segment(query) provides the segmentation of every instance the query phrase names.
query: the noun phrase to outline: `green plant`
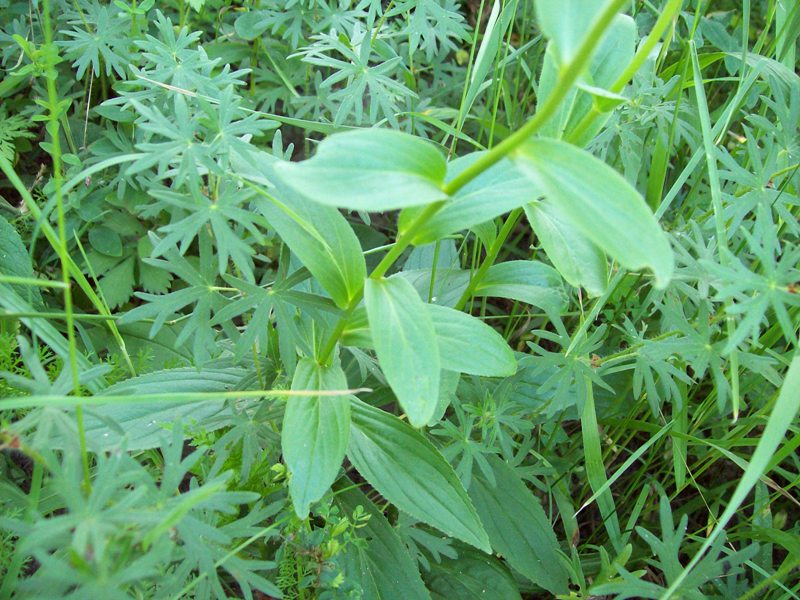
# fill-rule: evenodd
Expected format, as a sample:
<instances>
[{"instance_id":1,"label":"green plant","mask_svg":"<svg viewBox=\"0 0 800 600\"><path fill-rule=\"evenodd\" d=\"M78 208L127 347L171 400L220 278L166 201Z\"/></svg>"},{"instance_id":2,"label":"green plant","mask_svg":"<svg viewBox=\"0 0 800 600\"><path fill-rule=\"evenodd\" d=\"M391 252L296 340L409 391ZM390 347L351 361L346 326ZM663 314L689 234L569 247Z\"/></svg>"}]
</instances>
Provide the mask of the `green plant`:
<instances>
[{"instance_id":1,"label":"green plant","mask_svg":"<svg viewBox=\"0 0 800 600\"><path fill-rule=\"evenodd\" d=\"M798 397L798 191L800 83L794 62L800 10L781 0L737 3L513 0L461 5L445 0L378 2L178 0L160 3L43 0L42 4L0 0L0 60L7 75L0 87L0 167L6 208L0 219L0 450L0 557L7 557L0 597L297 598L733 597L767 589L774 598L797 597Z\"/></svg>"}]
</instances>

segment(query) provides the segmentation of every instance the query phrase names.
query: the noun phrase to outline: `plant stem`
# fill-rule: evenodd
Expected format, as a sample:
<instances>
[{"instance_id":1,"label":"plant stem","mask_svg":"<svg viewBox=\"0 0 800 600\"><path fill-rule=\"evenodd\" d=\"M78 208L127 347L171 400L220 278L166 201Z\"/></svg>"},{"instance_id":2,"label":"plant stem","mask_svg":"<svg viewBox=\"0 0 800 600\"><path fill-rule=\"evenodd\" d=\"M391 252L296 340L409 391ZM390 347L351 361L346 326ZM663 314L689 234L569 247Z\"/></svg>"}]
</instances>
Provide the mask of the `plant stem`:
<instances>
[{"instance_id":1,"label":"plant stem","mask_svg":"<svg viewBox=\"0 0 800 600\"><path fill-rule=\"evenodd\" d=\"M524 126L495 147L483 154L472 164L442 188L445 195L451 196L513 151L539 130L542 125L556 112L561 102L588 64L592 54L616 15L627 0L610 0L606 5L584 38L573 60L563 66L553 91L544 104ZM446 204L447 199L428 205L416 218L374 270L369 277L375 279L382 277L412 242L418 231ZM363 285L353 297L322 349L317 359L320 364L327 364L346 326L349 317L361 301L363 294Z\"/></svg>"},{"instance_id":2,"label":"plant stem","mask_svg":"<svg viewBox=\"0 0 800 600\"><path fill-rule=\"evenodd\" d=\"M59 125L60 115L59 99L55 85L57 74L52 54L48 54L46 84L49 115L46 129L50 135L52 147L51 155L53 162L53 179L57 208L58 245L56 249L61 262L61 273L64 286L63 291L69 352L69 367L72 381L73 395L81 396L71 289L70 263L67 242L64 202L62 190L62 168ZM75 410L84 480L83 485L87 495L91 488L89 461L85 435L83 410L81 405L76 405ZM48 47L53 45L53 35L50 10L50 0L43 0L43 19L45 43Z\"/></svg>"},{"instance_id":3,"label":"plant stem","mask_svg":"<svg viewBox=\"0 0 800 600\"><path fill-rule=\"evenodd\" d=\"M645 62L667 28L682 6L683 0L670 0L657 20L645 41L639 48L630 63L608 90L613 93L620 93ZM602 113L594 107L581 119L566 139L571 143L575 143Z\"/></svg>"},{"instance_id":4,"label":"plant stem","mask_svg":"<svg viewBox=\"0 0 800 600\"><path fill-rule=\"evenodd\" d=\"M489 168L514 151L540 129L543 124L557 111L562 101L589 63L591 56L619 10L626 4L626 0L610 0L583 39L577 51L574 59L562 67L557 81L552 92L545 102L525 125L482 156L443 187L443 191L448 195L452 195Z\"/></svg>"},{"instance_id":5,"label":"plant stem","mask_svg":"<svg viewBox=\"0 0 800 600\"><path fill-rule=\"evenodd\" d=\"M523 209L517 208L512 211L504 223L498 235L490 247L486 257L478 269L470 280L467 287L462 294L455 306L456 310L463 310L478 285L484 278L488 270L494 263L506 240L522 215Z\"/></svg>"},{"instance_id":6,"label":"plant stem","mask_svg":"<svg viewBox=\"0 0 800 600\"><path fill-rule=\"evenodd\" d=\"M725 265L729 264L727 250L728 250L727 235L723 210L721 186L718 172L716 154L705 91L703 85L701 69L694 42L690 40L689 44L694 72L694 84L698 106L709 180L709 184L715 220L715 233L720 264ZM731 397L734 423L738 418L740 405L739 363L737 350L734 346L730 352ZM729 340L733 337L735 326L733 316L729 314L726 319L726 330ZM730 298L725 303L726 313L731 305Z\"/></svg>"}]
</instances>

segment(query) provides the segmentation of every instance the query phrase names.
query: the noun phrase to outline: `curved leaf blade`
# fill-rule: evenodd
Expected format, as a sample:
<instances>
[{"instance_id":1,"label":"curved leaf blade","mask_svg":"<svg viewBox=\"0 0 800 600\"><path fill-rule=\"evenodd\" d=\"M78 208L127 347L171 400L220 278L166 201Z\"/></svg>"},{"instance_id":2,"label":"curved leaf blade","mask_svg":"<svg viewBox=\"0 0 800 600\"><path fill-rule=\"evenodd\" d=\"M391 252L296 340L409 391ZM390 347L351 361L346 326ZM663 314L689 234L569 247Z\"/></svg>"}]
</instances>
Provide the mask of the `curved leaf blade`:
<instances>
[{"instance_id":1,"label":"curved leaf blade","mask_svg":"<svg viewBox=\"0 0 800 600\"><path fill-rule=\"evenodd\" d=\"M497 331L476 317L444 306L425 304L432 320L436 334L442 368L450 371L487 376L511 376L516 370L516 360L513 352L504 339Z\"/></svg>"},{"instance_id":2,"label":"curved leaf blade","mask_svg":"<svg viewBox=\"0 0 800 600\"><path fill-rule=\"evenodd\" d=\"M584 287L591 296L600 296L605 290L608 283L608 270L607 259L601 250L584 236L580 230L558 205L548 200L526 205L525 211L529 221L549 259L567 282L576 287Z\"/></svg>"},{"instance_id":3,"label":"curved leaf blade","mask_svg":"<svg viewBox=\"0 0 800 600\"><path fill-rule=\"evenodd\" d=\"M347 396L328 396L324 397L309 395L288 399L284 416L281 438L283 457L291 473L289 488L296 514L303 519L309 514L309 505L322 498L336 479L348 445L350 418L350 402ZM292 390L347 390L347 381L344 373L339 365L322 366L307 357L298 362L292 384Z\"/></svg>"},{"instance_id":4,"label":"curved leaf blade","mask_svg":"<svg viewBox=\"0 0 800 600\"><path fill-rule=\"evenodd\" d=\"M197 402L170 402L158 401L127 403L111 403L85 408L85 431L88 444L93 451L103 451L118 447L125 438L126 451L138 451L156 447L160 444L163 436L163 424L170 424L179 420L188 423L192 421L203 423L204 430L213 431L229 422L224 413L225 408L224 397L217 400L205 400ZM228 392L238 388L247 374L245 370L237 367L207 368L182 367L148 373L117 383L100 392L98 396L130 395L145 396L162 392L191 393Z\"/></svg>"},{"instance_id":5,"label":"curved leaf blade","mask_svg":"<svg viewBox=\"0 0 800 600\"><path fill-rule=\"evenodd\" d=\"M541 195L541 191L534 186L523 170L507 159L503 159L463 187L435 214L421 227L415 236L413 243L419 245L433 242L459 231L472 228L535 200ZM447 181L451 180L480 158L486 152L476 152L457 158L447 164ZM409 209L402 212L399 222L401 233L421 209Z\"/></svg>"},{"instance_id":6,"label":"curved leaf blade","mask_svg":"<svg viewBox=\"0 0 800 600\"><path fill-rule=\"evenodd\" d=\"M256 206L284 242L314 276L340 308L347 307L351 299L359 293L366 274L366 266L358 238L342 214L334 208L317 204L306 199L278 179L274 171L282 162L265 152L253 150L246 155L235 154L232 163L237 175L250 182L260 193L255 199Z\"/></svg>"},{"instance_id":7,"label":"curved leaf blade","mask_svg":"<svg viewBox=\"0 0 800 600\"><path fill-rule=\"evenodd\" d=\"M277 175L290 186L316 203L353 210L372 211L385 211L426 204L446 198L441 188L446 172L445 158L432 143L408 134L383 129L365 129L336 134L322 141L314 157L300 163L279 163L275 168Z\"/></svg>"},{"instance_id":8,"label":"curved leaf blade","mask_svg":"<svg viewBox=\"0 0 800 600\"><path fill-rule=\"evenodd\" d=\"M470 548L458 547L458 559L443 557L440 562L431 564L431 572L426 577L434 600L520 600L520 594L517 583L507 567L494 557L485 555Z\"/></svg>"},{"instance_id":9,"label":"curved leaf blade","mask_svg":"<svg viewBox=\"0 0 800 600\"><path fill-rule=\"evenodd\" d=\"M486 552L490 551L489 540L472 503L450 464L426 438L394 416L355 399L351 406L352 421L350 442L347 455L358 471L382 496L413 517Z\"/></svg>"},{"instance_id":10,"label":"curved leaf blade","mask_svg":"<svg viewBox=\"0 0 800 600\"><path fill-rule=\"evenodd\" d=\"M488 296L508 298L543 308L547 312L559 313L566 304L566 298L561 279L557 271L548 265L537 261L508 261L503 263L492 265L487 271L485 276L476 287L474 292L474 296Z\"/></svg>"},{"instance_id":11,"label":"curved leaf blade","mask_svg":"<svg viewBox=\"0 0 800 600\"><path fill-rule=\"evenodd\" d=\"M356 547L354 551L359 559L364 600L395 600L398 590L402 590L404 600L430 600L430 595L421 578L419 570L396 531L374 504L346 478L341 483L349 484L347 488L337 484L335 502L350 516L360 505L371 518L358 530L359 537L367 540L364 548ZM356 574L347 574L352 577Z\"/></svg>"},{"instance_id":12,"label":"curved leaf blade","mask_svg":"<svg viewBox=\"0 0 800 600\"><path fill-rule=\"evenodd\" d=\"M586 151L559 140L539 138L526 141L514 154L514 159L528 174L534 183L542 188L550 201L557 204L582 231L586 237L627 269L634 270L649 268L654 273L657 287L665 287L674 272L674 258L669 241L644 199L622 176L606 164Z\"/></svg>"},{"instance_id":13,"label":"curved leaf blade","mask_svg":"<svg viewBox=\"0 0 800 600\"><path fill-rule=\"evenodd\" d=\"M485 526L494 550L506 558L511 566L532 581L554 594L567 593L569 580L567 571L562 563L557 538L538 500L525 485L510 466L495 455L488 459L496 482L493 486L479 471L474 473L469 490L470 496Z\"/></svg>"},{"instance_id":14,"label":"curved leaf blade","mask_svg":"<svg viewBox=\"0 0 800 600\"><path fill-rule=\"evenodd\" d=\"M378 359L388 382L413 426L422 427L432 418L436 407L439 388L440 362L433 322L423 302L411 284L400 276L381 280L367 279L364 294L371 334Z\"/></svg>"}]
</instances>

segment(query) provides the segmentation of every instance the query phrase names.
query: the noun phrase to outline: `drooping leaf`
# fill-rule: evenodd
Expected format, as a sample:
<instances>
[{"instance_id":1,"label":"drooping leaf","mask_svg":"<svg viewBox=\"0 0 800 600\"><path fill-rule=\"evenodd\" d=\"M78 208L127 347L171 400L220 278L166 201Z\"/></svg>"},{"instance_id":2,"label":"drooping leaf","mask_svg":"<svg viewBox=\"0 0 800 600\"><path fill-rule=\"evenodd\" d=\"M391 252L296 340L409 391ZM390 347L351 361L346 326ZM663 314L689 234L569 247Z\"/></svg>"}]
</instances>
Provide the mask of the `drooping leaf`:
<instances>
[{"instance_id":1,"label":"drooping leaf","mask_svg":"<svg viewBox=\"0 0 800 600\"><path fill-rule=\"evenodd\" d=\"M360 288L366 274L366 267L357 238L343 216L334 208L314 204L281 186L271 199L259 198L258 207L291 250L317 279L338 306L345 308Z\"/></svg>"},{"instance_id":2,"label":"drooping leaf","mask_svg":"<svg viewBox=\"0 0 800 600\"><path fill-rule=\"evenodd\" d=\"M423 302L411 284L400 276L380 280L368 279L365 286L364 295L370 329L376 353L385 376L401 406L405 410L411 424L420 428L430 420L435 410L439 386L440 361L433 322Z\"/></svg>"},{"instance_id":3,"label":"drooping leaf","mask_svg":"<svg viewBox=\"0 0 800 600\"><path fill-rule=\"evenodd\" d=\"M151 402L113 403L113 395L134 395L161 394L166 391L178 393L198 392L203 393L233 391L246 375L246 371L237 367L219 368L182 368L162 370L132 378L113 385L97 394L109 398L109 403L85 408L85 428L88 447L94 451L106 451L120 446L123 440L127 451L138 451L156 447L160 444L164 428L179 420L185 424L200 423L205 431L212 431L227 424L229 420L224 415L224 399L193 402L172 402L159 399ZM54 447L60 447L58 440L53 440Z\"/></svg>"},{"instance_id":4,"label":"drooping leaf","mask_svg":"<svg viewBox=\"0 0 800 600\"><path fill-rule=\"evenodd\" d=\"M351 437L347 455L361 475L385 498L415 518L484 551L489 551L489 541L472 504L454 470L434 446L419 432L413 429L394 416L355 399L351 405L352 415Z\"/></svg>"},{"instance_id":5,"label":"drooping leaf","mask_svg":"<svg viewBox=\"0 0 800 600\"><path fill-rule=\"evenodd\" d=\"M0 274L25 278L34 278L32 263L29 255L21 238L14 227L0 214ZM14 290L22 299L26 299L37 309L44 308L39 288L34 286L25 286L17 284L9 284L10 288Z\"/></svg>"},{"instance_id":6,"label":"drooping leaf","mask_svg":"<svg viewBox=\"0 0 800 600\"><path fill-rule=\"evenodd\" d=\"M316 203L355 210L372 211L384 211L425 204L446 198L440 187L445 178L446 164L443 155L429 142L405 133L378 129L366 129L332 135L321 143L314 157L301 163L281 163L276 166L276 174L290 186Z\"/></svg>"},{"instance_id":7,"label":"drooping leaf","mask_svg":"<svg viewBox=\"0 0 800 600\"><path fill-rule=\"evenodd\" d=\"M590 127L585 128L580 135L570 140L583 148L599 131L607 121L613 109L627 99L623 96L608 91L631 61L635 52L636 26L632 18L626 15L620 14L615 17L598 46L578 85L569 92L553 117L544 124L540 131L541 137L556 137L569 136L577 125L593 107L598 111ZM539 104L545 102L556 86L559 72L557 54L554 42L550 42L547 47L544 57L539 83Z\"/></svg>"},{"instance_id":8,"label":"drooping leaf","mask_svg":"<svg viewBox=\"0 0 800 600\"><path fill-rule=\"evenodd\" d=\"M538 23L545 36L553 41L560 64L565 64L573 59L580 44L597 16L605 4L605 0L563 0L555 3L550 0L536 0L535 5Z\"/></svg>"},{"instance_id":9,"label":"drooping leaf","mask_svg":"<svg viewBox=\"0 0 800 600\"><path fill-rule=\"evenodd\" d=\"M536 584L555 594L567 593L568 575L563 563L555 533L539 502L509 465L496 456L491 456L488 460L495 482L494 486L479 470L473 474L469 492L489 536L493 549L504 557L512 567Z\"/></svg>"},{"instance_id":10,"label":"drooping leaf","mask_svg":"<svg viewBox=\"0 0 800 600\"><path fill-rule=\"evenodd\" d=\"M457 559L444 557L439 563L434 563L426 579L434 600L521 600L517 584L509 571L499 560L470 548L459 547Z\"/></svg>"},{"instance_id":11,"label":"drooping leaf","mask_svg":"<svg viewBox=\"0 0 800 600\"><path fill-rule=\"evenodd\" d=\"M546 200L525 206L525 211L539 241L550 260L565 280L573 286L586 288L590 296L597 296L603 293L608 283L608 269L606 257L598 247L589 240L556 203Z\"/></svg>"},{"instance_id":12,"label":"drooping leaf","mask_svg":"<svg viewBox=\"0 0 800 600\"><path fill-rule=\"evenodd\" d=\"M537 306L549 312L559 313L566 304L566 297L561 279L557 271L543 263L535 261L508 261L503 263L492 265L487 271L485 276L475 288L474 295L509 298Z\"/></svg>"},{"instance_id":13,"label":"drooping leaf","mask_svg":"<svg viewBox=\"0 0 800 600\"><path fill-rule=\"evenodd\" d=\"M465 229L469 229L537 199L542 194L521 169L509 160L504 159L471 181L457 192L445 206L424 223L414 238L414 244L420 245L433 242L443 237ZM479 159L483 152L476 152L456 159L448 164L447 180L450 180ZM422 208L412 208L402 211L399 223L401 233Z\"/></svg>"},{"instance_id":14,"label":"drooping leaf","mask_svg":"<svg viewBox=\"0 0 800 600\"><path fill-rule=\"evenodd\" d=\"M354 295L359 292L366 273L366 266L358 239L342 214L334 208L311 202L280 181L275 173L279 160L263 151L251 150L247 154L233 153L232 165L238 175L263 187L255 202L257 207L264 215L283 241L322 285L337 305L343 308L347 306Z\"/></svg>"},{"instance_id":15,"label":"drooping leaf","mask_svg":"<svg viewBox=\"0 0 800 600\"><path fill-rule=\"evenodd\" d=\"M350 516L360 505L370 517L364 526L358 530L359 536L367 541L365 548L354 546L351 551L356 559L350 563L357 568L359 572L348 572L348 577L358 577L365 592L363 600L394 600L401 589L404 600L430 600L430 595L423 583L418 569L398 535L386 518L368 498L347 479L343 479L336 487L335 502Z\"/></svg>"},{"instance_id":16,"label":"drooping leaf","mask_svg":"<svg viewBox=\"0 0 800 600\"><path fill-rule=\"evenodd\" d=\"M669 241L642 197L619 173L586 151L558 140L539 138L526 141L514 155L514 159L542 189L549 200L554 203L579 227L587 238L626 268L632 270L648 268L654 272L657 286L664 287L672 276L674 261Z\"/></svg>"},{"instance_id":17,"label":"drooping leaf","mask_svg":"<svg viewBox=\"0 0 800 600\"><path fill-rule=\"evenodd\" d=\"M310 504L322 498L336 478L347 448L350 429L350 399L346 396L311 396L288 397L283 423L281 442L283 457L291 473L289 488L295 511L301 519L308 515ZM322 366L307 357L298 362L292 383L292 390L347 390L347 381L344 373L339 365Z\"/></svg>"},{"instance_id":18,"label":"drooping leaf","mask_svg":"<svg viewBox=\"0 0 800 600\"><path fill-rule=\"evenodd\" d=\"M516 362L513 352L501 335L491 327L474 316L446 307L426 303L425 307L432 318L439 350L441 368L452 371L476 375L493 376L510 376L516 371Z\"/></svg>"}]
</instances>

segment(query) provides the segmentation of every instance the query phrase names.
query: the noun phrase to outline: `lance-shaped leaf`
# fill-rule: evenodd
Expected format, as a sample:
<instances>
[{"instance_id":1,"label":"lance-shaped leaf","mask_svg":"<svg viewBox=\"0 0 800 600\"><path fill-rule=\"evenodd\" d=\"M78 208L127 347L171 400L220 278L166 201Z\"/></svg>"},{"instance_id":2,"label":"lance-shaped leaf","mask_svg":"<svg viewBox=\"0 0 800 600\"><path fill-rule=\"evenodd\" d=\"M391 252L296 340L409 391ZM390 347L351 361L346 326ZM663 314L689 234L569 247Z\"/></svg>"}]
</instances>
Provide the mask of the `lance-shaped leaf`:
<instances>
[{"instance_id":1,"label":"lance-shaped leaf","mask_svg":"<svg viewBox=\"0 0 800 600\"><path fill-rule=\"evenodd\" d=\"M516 362L513 352L504 339L498 332L478 318L448 307L426 304L425 307L432 318L437 340L442 369L475 375L494 376L510 376L516 371Z\"/></svg>"},{"instance_id":2,"label":"lance-shaped leaf","mask_svg":"<svg viewBox=\"0 0 800 600\"><path fill-rule=\"evenodd\" d=\"M439 388L440 361L434 325L425 305L412 285L400 276L378 280L368 279L364 288L366 306L371 333L376 353L385 376L401 406L405 410L411 424L421 428L432 418L436 407Z\"/></svg>"},{"instance_id":3,"label":"lance-shaped leaf","mask_svg":"<svg viewBox=\"0 0 800 600\"><path fill-rule=\"evenodd\" d=\"M300 163L281 163L275 166L276 174L291 187L317 203L354 210L373 211L384 211L426 204L446 198L441 188L446 172L445 158L432 143L408 134L383 129L365 129L333 135L321 142L314 157Z\"/></svg>"},{"instance_id":4,"label":"lance-shaped leaf","mask_svg":"<svg viewBox=\"0 0 800 600\"><path fill-rule=\"evenodd\" d=\"M450 234L482 224L537 199L542 194L519 167L507 159L503 159L495 165L482 173L459 190L446 205L423 224L414 237L414 244L418 245L434 242ZM454 178L481 157L486 152L475 152L451 161L448 165L447 180ZM401 232L412 222L422 209L417 207L402 211L399 222Z\"/></svg>"},{"instance_id":5,"label":"lance-shaped leaf","mask_svg":"<svg viewBox=\"0 0 800 600\"><path fill-rule=\"evenodd\" d=\"M537 261L523 261L509 261L493 265L488 269L485 276L476 287L474 291L474 296L502 297L516 300L540 307L548 312L558 313L566 305L566 297L561 279L557 271L548 265Z\"/></svg>"},{"instance_id":6,"label":"lance-shaped leaf","mask_svg":"<svg viewBox=\"0 0 800 600\"><path fill-rule=\"evenodd\" d=\"M489 541L471 501L451 466L434 446L420 433L390 414L354 399L352 406L351 438L347 455L358 471L382 496L413 517L432 526L481 550L489 551Z\"/></svg>"},{"instance_id":7,"label":"lance-shaped leaf","mask_svg":"<svg viewBox=\"0 0 800 600\"><path fill-rule=\"evenodd\" d=\"M567 282L576 287L584 287L591 296L598 296L605 290L608 282L608 269L606 257L600 249L587 238L558 205L548 200L526 205L525 211L529 221L549 259Z\"/></svg>"},{"instance_id":8,"label":"lance-shaped leaf","mask_svg":"<svg viewBox=\"0 0 800 600\"><path fill-rule=\"evenodd\" d=\"M521 600L518 585L508 568L497 559L470 548L457 546L458 558L442 557L442 561L432 564L430 572L426 574L426 581L430 589L433 600Z\"/></svg>"},{"instance_id":9,"label":"lance-shaped leaf","mask_svg":"<svg viewBox=\"0 0 800 600\"><path fill-rule=\"evenodd\" d=\"M538 23L545 36L553 41L559 60L562 64L571 61L574 57L584 37L588 32L594 20L601 11L605 4L605 0L563 0L556 2L549 0L536 0L535 6Z\"/></svg>"},{"instance_id":10,"label":"lance-shaped leaf","mask_svg":"<svg viewBox=\"0 0 800 600\"><path fill-rule=\"evenodd\" d=\"M319 205L305 198L278 179L275 170L283 163L273 156L261 151L253 150L247 153L233 153L232 165L237 175L258 185L259 195L255 198L256 206L285 243L319 282L338 306L344 308L360 290L366 274L366 268L360 245L354 232L341 213L333 208Z\"/></svg>"},{"instance_id":11,"label":"lance-shaped leaf","mask_svg":"<svg viewBox=\"0 0 800 600\"><path fill-rule=\"evenodd\" d=\"M348 445L350 418L350 399L346 396L309 396L289 397L284 416L281 440L283 457L291 473L289 488L296 514L304 519L308 514L310 504L322 498L336 478ZM322 366L305 357L297 365L292 383L292 390L347 390L346 376L337 362L329 366Z\"/></svg>"},{"instance_id":12,"label":"lance-shaped leaf","mask_svg":"<svg viewBox=\"0 0 800 600\"><path fill-rule=\"evenodd\" d=\"M348 577L358 579L364 594L364 600L394 600L397 596L398 590L402 590L403 600L430 600L430 595L423 583L418 569L398 534L379 509L348 479L344 478L336 486L335 501L349 517L360 506L370 518L357 532L358 537L366 541L364 545L351 544L349 553L354 572L348 572Z\"/></svg>"},{"instance_id":13,"label":"lance-shaped leaf","mask_svg":"<svg viewBox=\"0 0 800 600\"><path fill-rule=\"evenodd\" d=\"M525 485L510 466L497 457L491 456L489 462L495 482L491 483L480 472L475 472L472 478L469 493L487 530L493 549L506 558L510 565L533 582L554 594L567 593L568 574L562 562L558 542L550 522L547 518L538 500Z\"/></svg>"},{"instance_id":14,"label":"lance-shaped leaf","mask_svg":"<svg viewBox=\"0 0 800 600\"><path fill-rule=\"evenodd\" d=\"M648 268L654 272L657 286L664 287L672 276L674 260L668 239L641 195L617 172L590 153L559 140L541 138L527 140L514 154L514 160L528 173L535 185L540 186L547 198L558 206L582 231L586 237L626 268L632 270Z\"/></svg>"},{"instance_id":15,"label":"lance-shaped leaf","mask_svg":"<svg viewBox=\"0 0 800 600\"><path fill-rule=\"evenodd\" d=\"M4 275L32 279L34 274L30 257L21 238L15 228L0 214L0 275ZM27 300L32 305L38 309L43 308L43 302L39 288L34 286L25 286L17 284L10 284L10 288L16 292L20 298Z\"/></svg>"},{"instance_id":16,"label":"lance-shaped leaf","mask_svg":"<svg viewBox=\"0 0 800 600\"><path fill-rule=\"evenodd\" d=\"M257 206L282 239L325 289L337 305L344 308L358 292L366 275L366 267L359 243L352 229L340 212L333 208L317 205L299 196L281 184L267 195L257 198Z\"/></svg>"}]
</instances>

